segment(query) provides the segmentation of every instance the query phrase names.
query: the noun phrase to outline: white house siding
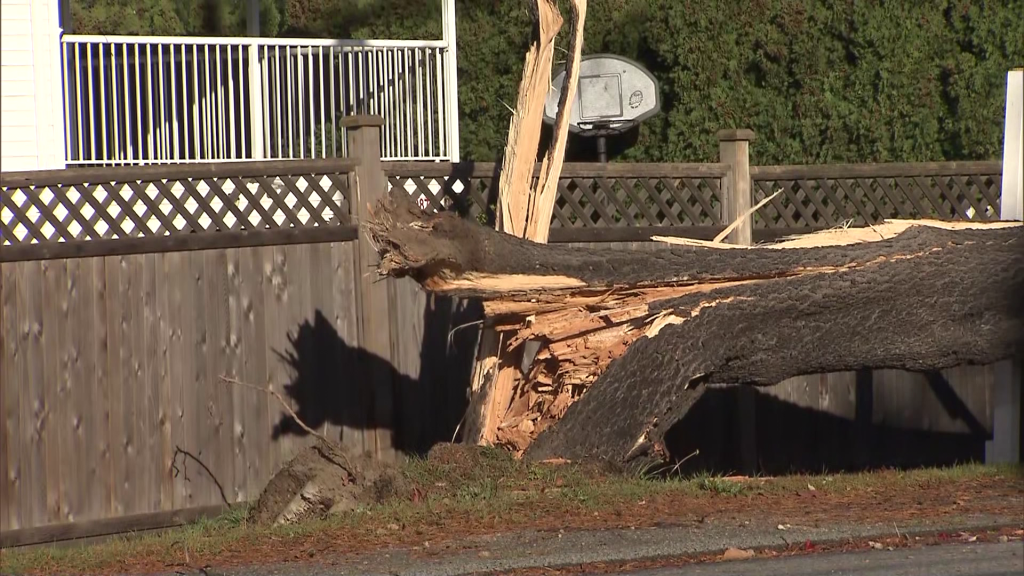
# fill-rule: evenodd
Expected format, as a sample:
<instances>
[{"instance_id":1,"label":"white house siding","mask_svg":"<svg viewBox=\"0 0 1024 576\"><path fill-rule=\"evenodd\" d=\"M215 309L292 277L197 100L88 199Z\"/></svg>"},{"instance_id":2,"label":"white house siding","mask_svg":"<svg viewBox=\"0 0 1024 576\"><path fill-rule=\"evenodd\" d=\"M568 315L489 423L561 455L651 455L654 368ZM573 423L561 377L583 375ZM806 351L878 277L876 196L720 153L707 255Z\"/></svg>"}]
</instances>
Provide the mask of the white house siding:
<instances>
[{"instance_id":1,"label":"white house siding","mask_svg":"<svg viewBox=\"0 0 1024 576\"><path fill-rule=\"evenodd\" d=\"M63 125L63 85L61 76L59 12L58 0L0 0L0 171L11 171L65 168Z\"/></svg>"}]
</instances>

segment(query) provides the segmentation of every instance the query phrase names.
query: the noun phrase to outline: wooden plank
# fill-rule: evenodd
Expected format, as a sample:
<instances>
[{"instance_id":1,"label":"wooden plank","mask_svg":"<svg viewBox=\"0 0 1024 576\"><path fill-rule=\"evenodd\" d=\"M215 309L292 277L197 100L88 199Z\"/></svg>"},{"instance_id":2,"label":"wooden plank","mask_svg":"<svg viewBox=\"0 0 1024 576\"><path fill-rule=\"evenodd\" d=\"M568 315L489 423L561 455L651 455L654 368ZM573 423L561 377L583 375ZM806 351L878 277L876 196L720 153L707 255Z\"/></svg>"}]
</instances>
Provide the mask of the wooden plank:
<instances>
[{"instance_id":1,"label":"wooden plank","mask_svg":"<svg viewBox=\"0 0 1024 576\"><path fill-rule=\"evenodd\" d=\"M108 319L108 304L107 263L105 258L89 259L92 263L91 271L94 288L92 307L93 330L95 337L92 348L95 374L92 384L93 408L94 417L90 434L90 454L88 479L92 482L92 491L95 502L91 517L96 518L106 517L113 510L112 491L113 483L112 440L110 435L112 412L109 352L111 326Z\"/></svg>"},{"instance_id":2,"label":"wooden plank","mask_svg":"<svg viewBox=\"0 0 1024 576\"><path fill-rule=\"evenodd\" d=\"M94 373L94 350L91 344L96 338L92 304L94 285L91 260L73 260L67 262L70 289L67 315L69 367L68 380L69 388L67 408L70 414L64 425L68 430L68 451L63 459L67 469L61 473L66 475L66 518L70 521L89 518L94 514L92 489L93 485L82 480L88 476L89 463L87 458L91 442L86 433L92 428L91 421L95 417L92 394Z\"/></svg>"},{"instance_id":3,"label":"wooden plank","mask_svg":"<svg viewBox=\"0 0 1024 576\"><path fill-rule=\"evenodd\" d=\"M232 426L233 414L232 399L233 391L219 379L228 371L226 363L230 354L227 329L229 322L228 294L230 279L227 250L204 251L204 271L206 282L206 317L205 322L207 331L206 368L204 387L209 437L202 444L204 462L212 473L211 499L203 504L230 503L231 488L234 484L234 468L232 460Z\"/></svg>"},{"instance_id":4,"label":"wooden plank","mask_svg":"<svg viewBox=\"0 0 1024 576\"><path fill-rule=\"evenodd\" d=\"M391 296L392 322L392 355L394 368L400 376L396 386L398 413L396 417L401 434L396 440L399 445L414 449L422 446L421 439L430 425L431 405L433 399L426 396L423 391L427 384L421 371L421 354L423 350L425 333L424 318L430 303L426 294L416 282L404 277L393 284Z\"/></svg>"},{"instance_id":5,"label":"wooden plank","mask_svg":"<svg viewBox=\"0 0 1024 576\"><path fill-rule=\"evenodd\" d=\"M195 418L192 409L194 366L193 344L195 340L195 316L192 308L193 296L193 286L196 281L191 265L192 254L178 252L165 255L165 279L169 287L167 321L170 331L168 358L169 402L172 450L170 462L172 481L172 509L182 509L191 506L191 483L186 480L186 463L177 449L181 447L189 448L189 439L194 436Z\"/></svg>"},{"instance_id":6,"label":"wooden plank","mask_svg":"<svg viewBox=\"0 0 1024 576\"><path fill-rule=\"evenodd\" d=\"M141 291L141 324L135 331L140 335L136 345L142 344L142 348L137 360L139 364L140 384L136 392L140 418L138 418L141 436L139 440L141 461L146 469L142 473L142 486L139 512L153 512L161 510L162 476L167 467L162 450L159 400L160 396L158 351L162 336L155 328L159 326L157 298L158 271L160 256L155 254L147 254L143 256L135 256L136 264L135 273L141 276L139 283Z\"/></svg>"},{"instance_id":7,"label":"wooden plank","mask_svg":"<svg viewBox=\"0 0 1024 576\"><path fill-rule=\"evenodd\" d=\"M180 281L171 265L172 254L156 255L153 265L153 276L155 280L155 327L156 331L155 354L150 360L150 364L153 381L151 385L156 388L156 422L152 433L156 436L154 452L159 455L159 465L157 469L159 489L158 510L166 511L174 508L174 480L171 463L174 457L175 423L179 422L174 397L181 397L171 377L171 365L176 364L177 358L171 358L171 346L178 334L175 313L171 306L173 292Z\"/></svg>"},{"instance_id":8,"label":"wooden plank","mask_svg":"<svg viewBox=\"0 0 1024 576\"><path fill-rule=\"evenodd\" d=\"M142 420L144 416L143 405L144 399L145 331L150 329L145 320L143 302L143 255L120 257L121 275L117 304L121 312L120 336L121 340L121 412L117 415L122 419L123 441L121 447L123 467L119 480L121 493L125 506L124 514L134 514L146 512L145 506L147 486L146 472L136 469L138 465L149 465L145 451L147 431Z\"/></svg>"},{"instance_id":9,"label":"wooden plank","mask_svg":"<svg viewBox=\"0 0 1024 576\"><path fill-rule=\"evenodd\" d=\"M227 277L226 292L226 325L222 371L225 376L247 382L242 372L241 362L246 352L242 335L244 331L242 301L242 272L241 254L244 249L231 249L226 252ZM222 390L229 399L231 408L230 414L225 414L225 426L229 431L229 443L228 450L223 456L230 465L232 481L224 486L230 502L243 501L247 496L246 473L245 460L248 455L245 449L245 418L246 396L255 392L219 381L212 384Z\"/></svg>"},{"instance_id":10,"label":"wooden plank","mask_svg":"<svg viewBox=\"0 0 1024 576\"><path fill-rule=\"evenodd\" d=\"M63 260L43 263L43 276L42 291L44 306L42 312L42 327L40 344L42 348L44 402L41 429L41 444L44 454L43 482L37 485L46 487L46 511L45 522L50 523L64 521L62 495L63 491L61 441L61 435L64 431L62 425L67 415L66 381L64 375L66 364L65 336L67 323L63 313L67 308L67 265Z\"/></svg>"},{"instance_id":11,"label":"wooden plank","mask_svg":"<svg viewBox=\"0 0 1024 576\"><path fill-rule=\"evenodd\" d=\"M751 177L755 180L794 180L828 178L832 179L849 178L887 178L925 176L949 176L971 174L999 174L1002 170L1002 163L998 161L970 161L964 162L882 163L807 165L765 166L750 166Z\"/></svg>"},{"instance_id":12,"label":"wooden plank","mask_svg":"<svg viewBox=\"0 0 1024 576\"><path fill-rule=\"evenodd\" d=\"M263 253L271 251L271 248L246 248L240 250L241 269L239 290L241 322L240 326L242 359L240 377L244 382L266 387L268 358L272 353L267 345L264 292L266 288L264 282ZM240 408L243 412L241 435L241 449L244 456L236 465L236 479L244 478L245 499L255 499L274 471L271 466L271 431L270 410L269 403L273 401L268 395L253 391L242 393L243 402L236 404L236 413Z\"/></svg>"},{"instance_id":13,"label":"wooden plank","mask_svg":"<svg viewBox=\"0 0 1024 576\"><path fill-rule=\"evenodd\" d=\"M287 366L275 352L283 353L289 349L287 307L293 290L292 281L298 281L298 277L291 274L289 254L285 247L273 247L263 251L263 264L264 282L265 335L268 356L264 380L278 392L283 394L283 385L289 382L291 375ZM268 466L271 474L275 473L292 451L293 441L287 434L276 439L268 454ZM269 425L276 428L287 414L274 399L267 399Z\"/></svg>"},{"instance_id":14,"label":"wooden plank","mask_svg":"<svg viewBox=\"0 0 1024 576\"><path fill-rule=\"evenodd\" d=\"M101 259L84 259L68 262L69 269L77 267L78 289L75 299L72 321L76 363L72 376L74 384L72 406L79 420L76 438L75 457L78 461L74 478L77 490L74 495L75 499L72 509L76 521L84 521L102 517L106 511L104 504L105 484L98 476L103 458L102 447L106 437L104 415L97 387L101 385L97 380L105 371L105 355L95 343L104 337L105 322L97 322L96 300L103 280Z\"/></svg>"},{"instance_id":15,"label":"wooden plank","mask_svg":"<svg viewBox=\"0 0 1024 576\"><path fill-rule=\"evenodd\" d=\"M127 304L122 283L122 257L107 257L104 264L106 292L105 296L107 341L106 346L107 380L108 398L107 397L108 444L110 471L109 476L110 506L109 515L114 517L124 515L129 507L124 494L125 478L127 476L128 464L124 451L127 432L123 415L124 407L125 380L127 376L124 372L122 357L125 350L123 309Z\"/></svg>"},{"instance_id":16,"label":"wooden plank","mask_svg":"<svg viewBox=\"0 0 1024 576\"><path fill-rule=\"evenodd\" d=\"M215 501L213 495L215 488L204 468L209 456L207 452L211 417L208 408L208 382L207 363L211 360L210 339L210 316L213 311L208 311L206 297L209 277L205 271L206 253L194 253L188 254L188 267L192 282L188 287L189 307L184 313L191 315L190 324L192 338L183 337L183 344L191 358L191 370L183 383L186 393L183 403L187 415L185 441L180 445L179 463L187 485L188 506L203 506Z\"/></svg>"},{"instance_id":17,"label":"wooden plank","mask_svg":"<svg viewBox=\"0 0 1024 576\"><path fill-rule=\"evenodd\" d=\"M222 505L210 506L124 516L114 518L83 521L11 530L0 533L0 547L7 548L37 544L42 544L109 535L140 532L150 530L181 526L205 518L214 518L225 513L229 509Z\"/></svg>"},{"instance_id":18,"label":"wooden plank","mask_svg":"<svg viewBox=\"0 0 1024 576\"><path fill-rule=\"evenodd\" d=\"M361 346L358 333L358 313L357 298L358 282L355 269L356 242L347 242L331 244L331 277L333 285L334 307L333 323L343 341L346 353L345 362L349 364L356 355L347 353ZM342 396L346 400L342 409L343 423L341 434L341 445L347 452L359 453L365 449L365 414L362 410L360 388L352 375L360 375L360 366L344 365L350 376L342 382L343 389Z\"/></svg>"},{"instance_id":19,"label":"wooden plank","mask_svg":"<svg viewBox=\"0 0 1024 576\"><path fill-rule=\"evenodd\" d=\"M193 253L184 254L181 264L182 273L189 281L181 287L182 291L179 311L182 324L180 354L173 357L181 359L181 376L180 385L182 392L181 404L183 433L176 449L175 463L183 490L182 499L176 507L190 507L204 504L204 482L196 463L190 459L189 454L200 456L200 431L205 421L205 413L200 394L205 378L205 332L203 327L206 320L203 275L203 254Z\"/></svg>"},{"instance_id":20,"label":"wooden plank","mask_svg":"<svg viewBox=\"0 0 1024 576\"><path fill-rule=\"evenodd\" d=\"M355 159L337 158L323 159L243 161L133 166L70 168L55 170L21 171L0 173L0 187L6 188L30 186L71 185L102 182L120 182L270 176L305 174L345 173L354 170L359 161Z\"/></svg>"},{"instance_id":21,"label":"wooden plank","mask_svg":"<svg viewBox=\"0 0 1024 576\"><path fill-rule=\"evenodd\" d=\"M311 267L309 246L287 246L282 248L287 254L288 268L291 279L288 298L283 309L285 321L284 331L289 337L287 346L279 349L280 353L290 353L298 365L289 366L287 379L281 382L292 384L301 383L303 388L297 388L295 397L286 396L294 409L301 414L327 413L331 411L309 403L326 402L328 397L325 383L319 380L316 368L320 360L314 357L319 343L313 340L319 336L314 327L313 312L311 308L311 278L316 274ZM310 444L314 439L303 432L291 435L286 458L290 458L302 448ZM316 427L320 423L314 420L306 424Z\"/></svg>"},{"instance_id":22,"label":"wooden plank","mask_svg":"<svg viewBox=\"0 0 1024 576\"><path fill-rule=\"evenodd\" d=\"M21 528L23 509L28 499L23 478L22 446L29 443L23 435L21 408L22 389L26 388L24 395L28 396L27 382L23 378L23 364L26 360L19 322L18 291L18 269L25 265L5 264L0 266L0 408L3 414L2 438L0 442L0 472L5 473L0 483L0 530L5 531Z\"/></svg>"},{"instance_id":23,"label":"wooden plank","mask_svg":"<svg viewBox=\"0 0 1024 576\"><path fill-rule=\"evenodd\" d=\"M220 249L249 246L265 246L347 241L355 239L358 233L355 225L314 227L306 226L268 230L256 230L189 233L174 231L169 235L131 238L76 240L65 242L44 241L36 243L14 239L0 251L0 262L11 262L166 252Z\"/></svg>"},{"instance_id":24,"label":"wooden plank","mask_svg":"<svg viewBox=\"0 0 1024 576\"><path fill-rule=\"evenodd\" d=\"M309 299L306 309L311 322L315 327L321 323L326 324L323 329L323 333L341 339L333 320L335 315L332 278L328 271L332 270L332 245L328 244L307 245L309 269ZM323 387L330 392L326 396L325 401L333 402L341 397L335 393L337 386L346 384L341 371L342 366L336 353L340 343L336 341L317 342L316 351L318 364L327 366L325 377L330 378L330 382L324 383ZM327 417L319 431L332 440L339 441L341 436L340 417L341 406L326 405L323 409Z\"/></svg>"}]
</instances>

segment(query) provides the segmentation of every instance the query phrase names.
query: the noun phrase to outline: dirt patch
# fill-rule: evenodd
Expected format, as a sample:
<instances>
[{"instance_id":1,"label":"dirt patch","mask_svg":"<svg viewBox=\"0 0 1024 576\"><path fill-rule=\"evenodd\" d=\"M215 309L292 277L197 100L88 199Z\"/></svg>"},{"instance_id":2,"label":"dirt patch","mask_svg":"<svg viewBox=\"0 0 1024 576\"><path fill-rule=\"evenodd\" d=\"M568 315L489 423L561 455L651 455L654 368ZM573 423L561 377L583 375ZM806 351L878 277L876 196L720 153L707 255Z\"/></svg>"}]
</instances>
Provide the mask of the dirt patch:
<instances>
[{"instance_id":1,"label":"dirt patch","mask_svg":"<svg viewBox=\"0 0 1024 576\"><path fill-rule=\"evenodd\" d=\"M250 512L248 520L257 524L292 524L325 517L329 514L351 511L362 505L378 504L393 499L405 489L406 483L398 468L366 457L354 458L344 455L334 446L321 441L301 451L281 468L270 480Z\"/></svg>"}]
</instances>

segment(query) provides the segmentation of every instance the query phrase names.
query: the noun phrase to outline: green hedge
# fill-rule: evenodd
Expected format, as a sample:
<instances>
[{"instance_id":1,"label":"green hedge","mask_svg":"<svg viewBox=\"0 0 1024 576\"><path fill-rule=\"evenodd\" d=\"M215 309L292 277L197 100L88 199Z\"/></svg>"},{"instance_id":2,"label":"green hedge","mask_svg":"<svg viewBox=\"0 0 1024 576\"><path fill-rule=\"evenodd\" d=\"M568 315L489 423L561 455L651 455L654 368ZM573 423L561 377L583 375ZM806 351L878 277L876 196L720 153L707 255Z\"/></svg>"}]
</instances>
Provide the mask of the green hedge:
<instances>
[{"instance_id":1,"label":"green hedge","mask_svg":"<svg viewBox=\"0 0 1024 576\"><path fill-rule=\"evenodd\" d=\"M1006 71L1024 64L1024 0L973 2L966 0L589 0L584 53L611 52L638 60L655 73L662 87L663 113L609 145L616 159L632 161L705 161L717 158L716 130L729 127L748 127L758 134L751 153L757 163L802 163L992 159L1000 158ZM531 25L524 0L457 0L457 21L462 152L465 159L495 160L503 145L521 68ZM338 37L440 38L440 2L420 0L264 0L273 5L282 35L308 34ZM571 138L569 155L575 159L592 159L592 142ZM558 46L567 47L567 25ZM230 8L241 0L225 0Z\"/></svg>"}]
</instances>

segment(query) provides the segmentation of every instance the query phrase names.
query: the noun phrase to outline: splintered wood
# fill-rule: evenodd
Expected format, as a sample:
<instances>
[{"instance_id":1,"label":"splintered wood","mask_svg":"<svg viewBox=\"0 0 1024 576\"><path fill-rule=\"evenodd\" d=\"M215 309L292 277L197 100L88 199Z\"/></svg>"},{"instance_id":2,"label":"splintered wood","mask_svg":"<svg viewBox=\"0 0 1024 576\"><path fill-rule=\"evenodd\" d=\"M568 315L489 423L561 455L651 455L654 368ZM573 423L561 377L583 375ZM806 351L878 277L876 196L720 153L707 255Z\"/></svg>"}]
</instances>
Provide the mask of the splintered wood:
<instances>
[{"instance_id":1,"label":"splintered wood","mask_svg":"<svg viewBox=\"0 0 1024 576\"><path fill-rule=\"evenodd\" d=\"M511 367L498 377L500 391L502 375L519 376L495 397L495 404L502 415L497 421L494 442L520 455L539 433L562 417L571 404L579 398L613 360L621 356L638 337L655 334L662 324L664 314L652 314L649 309L650 303L704 290L693 286L639 289L593 295L577 295L560 303L492 301L485 303L485 314L494 320L494 328L505 336L510 351L529 341L540 342L540 347L526 376L522 377Z\"/></svg>"}]
</instances>

